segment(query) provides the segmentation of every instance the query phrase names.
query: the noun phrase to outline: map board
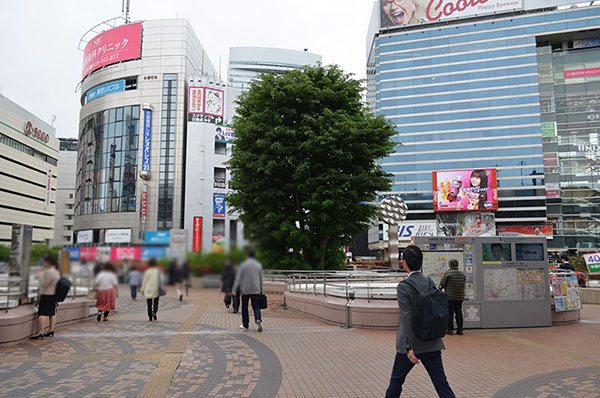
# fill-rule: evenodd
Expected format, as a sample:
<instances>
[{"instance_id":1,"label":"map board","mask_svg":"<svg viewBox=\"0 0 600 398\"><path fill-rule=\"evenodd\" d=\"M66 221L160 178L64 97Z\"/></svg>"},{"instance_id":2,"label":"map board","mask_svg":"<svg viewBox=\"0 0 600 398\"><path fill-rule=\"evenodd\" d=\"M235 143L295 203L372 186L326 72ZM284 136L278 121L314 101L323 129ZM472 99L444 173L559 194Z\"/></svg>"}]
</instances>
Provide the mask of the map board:
<instances>
[{"instance_id":1,"label":"map board","mask_svg":"<svg viewBox=\"0 0 600 398\"><path fill-rule=\"evenodd\" d=\"M454 258L458 260L459 264L459 270L465 272L463 257L463 253L455 251L438 251L434 252L423 252L423 267L422 271L424 275L430 278L435 282L436 286L439 286L443 274L449 269L448 262Z\"/></svg>"}]
</instances>

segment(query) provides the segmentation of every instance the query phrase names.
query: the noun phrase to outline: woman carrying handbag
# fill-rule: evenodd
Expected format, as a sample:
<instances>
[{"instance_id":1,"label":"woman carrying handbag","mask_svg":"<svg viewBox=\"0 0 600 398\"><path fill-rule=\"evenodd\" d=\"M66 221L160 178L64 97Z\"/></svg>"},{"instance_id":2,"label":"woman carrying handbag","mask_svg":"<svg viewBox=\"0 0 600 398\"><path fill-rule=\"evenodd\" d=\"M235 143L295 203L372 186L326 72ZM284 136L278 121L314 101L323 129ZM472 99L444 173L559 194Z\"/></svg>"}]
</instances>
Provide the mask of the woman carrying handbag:
<instances>
[{"instance_id":1,"label":"woman carrying handbag","mask_svg":"<svg viewBox=\"0 0 600 398\"><path fill-rule=\"evenodd\" d=\"M166 290L159 270L157 266L157 261L155 258L151 258L148 263L149 269L145 272L140 293L146 297L149 321L156 321L159 302L159 297L166 294Z\"/></svg>"}]
</instances>

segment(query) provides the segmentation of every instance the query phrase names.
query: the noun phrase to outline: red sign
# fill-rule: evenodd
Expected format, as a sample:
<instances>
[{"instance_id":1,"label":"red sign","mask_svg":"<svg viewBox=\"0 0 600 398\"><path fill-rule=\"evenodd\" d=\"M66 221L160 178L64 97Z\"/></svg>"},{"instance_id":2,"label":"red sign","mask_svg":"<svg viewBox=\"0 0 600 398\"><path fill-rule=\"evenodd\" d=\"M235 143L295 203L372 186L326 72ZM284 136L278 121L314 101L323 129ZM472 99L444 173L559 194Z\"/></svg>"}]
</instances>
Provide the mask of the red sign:
<instances>
[{"instance_id":1,"label":"red sign","mask_svg":"<svg viewBox=\"0 0 600 398\"><path fill-rule=\"evenodd\" d=\"M559 198L560 196L560 190L546 190L545 193L546 198Z\"/></svg>"},{"instance_id":2,"label":"red sign","mask_svg":"<svg viewBox=\"0 0 600 398\"><path fill-rule=\"evenodd\" d=\"M141 220L142 224L145 224L146 220L147 206L147 184L143 184L142 191L141 212Z\"/></svg>"},{"instance_id":3,"label":"red sign","mask_svg":"<svg viewBox=\"0 0 600 398\"><path fill-rule=\"evenodd\" d=\"M49 134L40 129L39 129L33 125L31 121L26 121L23 129L27 136L34 138L45 143L49 143Z\"/></svg>"},{"instance_id":4,"label":"red sign","mask_svg":"<svg viewBox=\"0 0 600 398\"><path fill-rule=\"evenodd\" d=\"M433 172L434 211L478 211L487 210L492 211L498 209L497 177L496 173L496 169L477 169L475 170L439 171Z\"/></svg>"},{"instance_id":5,"label":"red sign","mask_svg":"<svg viewBox=\"0 0 600 398\"><path fill-rule=\"evenodd\" d=\"M83 68L82 79L92 72L107 65L129 60L138 59L141 57L142 22L138 23L128 24L117 27L104 32L95 37L88 42L84 50Z\"/></svg>"},{"instance_id":6,"label":"red sign","mask_svg":"<svg viewBox=\"0 0 600 398\"><path fill-rule=\"evenodd\" d=\"M111 247L111 261L134 260L141 260L141 247Z\"/></svg>"},{"instance_id":7,"label":"red sign","mask_svg":"<svg viewBox=\"0 0 600 398\"><path fill-rule=\"evenodd\" d=\"M600 68L590 68L586 69L583 69L564 71L564 78L572 78L583 77L600 75Z\"/></svg>"},{"instance_id":8,"label":"red sign","mask_svg":"<svg viewBox=\"0 0 600 398\"><path fill-rule=\"evenodd\" d=\"M543 161L544 167L557 167L558 165L558 161L557 154L555 153L544 153L543 156Z\"/></svg>"},{"instance_id":9,"label":"red sign","mask_svg":"<svg viewBox=\"0 0 600 398\"><path fill-rule=\"evenodd\" d=\"M97 248L95 247L81 247L80 250L80 254L79 258L81 261L86 260L95 261L97 257Z\"/></svg>"},{"instance_id":10,"label":"red sign","mask_svg":"<svg viewBox=\"0 0 600 398\"><path fill-rule=\"evenodd\" d=\"M553 227L550 225L542 225L538 226L510 226L498 227L498 236L538 236L551 237L553 234Z\"/></svg>"},{"instance_id":11,"label":"red sign","mask_svg":"<svg viewBox=\"0 0 600 398\"><path fill-rule=\"evenodd\" d=\"M201 251L202 247L202 217L194 217L193 222L193 252Z\"/></svg>"}]
</instances>

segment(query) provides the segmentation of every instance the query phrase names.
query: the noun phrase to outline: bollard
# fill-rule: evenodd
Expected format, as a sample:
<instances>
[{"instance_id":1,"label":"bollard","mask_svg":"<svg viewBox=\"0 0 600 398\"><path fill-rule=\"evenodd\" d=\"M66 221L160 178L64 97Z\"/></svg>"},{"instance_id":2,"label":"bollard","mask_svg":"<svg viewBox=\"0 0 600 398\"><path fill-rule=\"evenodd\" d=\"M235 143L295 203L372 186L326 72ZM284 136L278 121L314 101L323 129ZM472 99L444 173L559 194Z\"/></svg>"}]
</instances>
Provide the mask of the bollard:
<instances>
[{"instance_id":1,"label":"bollard","mask_svg":"<svg viewBox=\"0 0 600 398\"><path fill-rule=\"evenodd\" d=\"M355 299L355 294L354 292L350 292L348 296L348 300L346 304L346 327L351 329L352 325L352 315L351 308L353 303Z\"/></svg>"}]
</instances>

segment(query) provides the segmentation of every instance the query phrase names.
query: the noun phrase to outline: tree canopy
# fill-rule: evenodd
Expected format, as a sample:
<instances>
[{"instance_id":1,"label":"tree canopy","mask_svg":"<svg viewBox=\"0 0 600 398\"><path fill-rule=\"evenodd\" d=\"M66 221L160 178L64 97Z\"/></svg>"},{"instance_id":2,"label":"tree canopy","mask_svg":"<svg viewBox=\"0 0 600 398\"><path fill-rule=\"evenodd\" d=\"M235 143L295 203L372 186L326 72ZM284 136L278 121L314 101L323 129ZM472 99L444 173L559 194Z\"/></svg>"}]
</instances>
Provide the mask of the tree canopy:
<instances>
[{"instance_id":1,"label":"tree canopy","mask_svg":"<svg viewBox=\"0 0 600 398\"><path fill-rule=\"evenodd\" d=\"M278 268L330 268L340 266L344 258L342 247L351 243L351 235L366 229L377 212L376 206L366 203L375 201L377 191L387 191L392 183L376 161L389 153L393 147L391 137L395 132L391 124L382 117L375 117L363 104L361 83L335 66L318 66L289 71L282 75L266 74L254 82L238 99L237 115L233 120L236 139L229 164L232 174L233 193L226 200L239 213L247 235L257 246L267 266Z\"/></svg>"}]
</instances>

